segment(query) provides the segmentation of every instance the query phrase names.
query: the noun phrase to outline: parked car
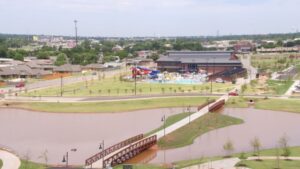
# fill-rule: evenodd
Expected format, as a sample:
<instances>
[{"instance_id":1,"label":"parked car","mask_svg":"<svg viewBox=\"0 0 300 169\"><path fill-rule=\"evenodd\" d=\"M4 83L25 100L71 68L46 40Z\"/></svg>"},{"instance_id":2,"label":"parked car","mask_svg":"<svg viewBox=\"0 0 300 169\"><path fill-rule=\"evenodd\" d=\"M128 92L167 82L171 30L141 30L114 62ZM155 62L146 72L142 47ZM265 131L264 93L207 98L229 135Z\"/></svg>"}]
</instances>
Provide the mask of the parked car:
<instances>
[{"instance_id":1,"label":"parked car","mask_svg":"<svg viewBox=\"0 0 300 169\"><path fill-rule=\"evenodd\" d=\"M225 83L225 81L221 78L216 78L215 82L218 83Z\"/></svg>"},{"instance_id":2,"label":"parked car","mask_svg":"<svg viewBox=\"0 0 300 169\"><path fill-rule=\"evenodd\" d=\"M20 88L25 87L25 83L23 82L21 82L15 85L16 88Z\"/></svg>"},{"instance_id":3,"label":"parked car","mask_svg":"<svg viewBox=\"0 0 300 169\"><path fill-rule=\"evenodd\" d=\"M232 96L238 96L238 93L236 92L229 92L229 94L227 95Z\"/></svg>"}]
</instances>

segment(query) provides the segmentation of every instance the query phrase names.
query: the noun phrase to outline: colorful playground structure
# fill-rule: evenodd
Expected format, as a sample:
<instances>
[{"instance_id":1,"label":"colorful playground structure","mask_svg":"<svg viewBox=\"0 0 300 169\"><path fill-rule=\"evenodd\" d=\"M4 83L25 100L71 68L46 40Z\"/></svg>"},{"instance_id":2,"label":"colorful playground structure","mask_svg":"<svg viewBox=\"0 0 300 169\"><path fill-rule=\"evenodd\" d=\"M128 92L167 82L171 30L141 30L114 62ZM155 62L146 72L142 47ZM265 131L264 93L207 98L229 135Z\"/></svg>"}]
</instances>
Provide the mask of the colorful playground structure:
<instances>
[{"instance_id":1,"label":"colorful playground structure","mask_svg":"<svg viewBox=\"0 0 300 169\"><path fill-rule=\"evenodd\" d=\"M132 74L131 78L134 79L138 77L138 78L143 80L144 82L153 83L160 83L179 84L200 84L206 81L207 74L195 73L186 73L188 74L177 73L171 72L173 73L165 72L161 72L157 70L153 70L145 67L136 66L138 67L133 67L131 68L132 72Z\"/></svg>"},{"instance_id":2,"label":"colorful playground structure","mask_svg":"<svg viewBox=\"0 0 300 169\"><path fill-rule=\"evenodd\" d=\"M132 67L132 78L136 78L137 76L141 76L146 75L151 79L153 79L158 78L158 74L161 72L157 70L152 70L148 68L139 66L136 67Z\"/></svg>"}]
</instances>

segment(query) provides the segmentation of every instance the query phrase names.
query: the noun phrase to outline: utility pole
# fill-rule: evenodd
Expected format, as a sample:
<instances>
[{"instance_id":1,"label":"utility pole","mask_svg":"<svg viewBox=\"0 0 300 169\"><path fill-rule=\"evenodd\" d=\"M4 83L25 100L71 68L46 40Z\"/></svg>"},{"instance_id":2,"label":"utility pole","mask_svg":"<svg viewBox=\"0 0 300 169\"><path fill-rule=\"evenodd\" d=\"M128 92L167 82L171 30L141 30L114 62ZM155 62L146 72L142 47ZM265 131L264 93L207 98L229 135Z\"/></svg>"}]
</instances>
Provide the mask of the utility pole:
<instances>
[{"instance_id":1,"label":"utility pole","mask_svg":"<svg viewBox=\"0 0 300 169\"><path fill-rule=\"evenodd\" d=\"M63 76L61 74L60 79L61 77L60 90L60 94L62 98L63 95Z\"/></svg>"},{"instance_id":2,"label":"utility pole","mask_svg":"<svg viewBox=\"0 0 300 169\"><path fill-rule=\"evenodd\" d=\"M136 96L137 84L137 63L135 63L134 75L135 83L135 94Z\"/></svg>"},{"instance_id":3,"label":"utility pole","mask_svg":"<svg viewBox=\"0 0 300 169\"><path fill-rule=\"evenodd\" d=\"M75 29L75 38L76 46L77 48L78 43L77 30L77 22L79 21L75 20L74 19Z\"/></svg>"},{"instance_id":4,"label":"utility pole","mask_svg":"<svg viewBox=\"0 0 300 169\"><path fill-rule=\"evenodd\" d=\"M215 57L213 57L213 71L212 78L214 76L215 72ZM211 95L213 92L213 86L212 81L213 81L211 77Z\"/></svg>"}]
</instances>

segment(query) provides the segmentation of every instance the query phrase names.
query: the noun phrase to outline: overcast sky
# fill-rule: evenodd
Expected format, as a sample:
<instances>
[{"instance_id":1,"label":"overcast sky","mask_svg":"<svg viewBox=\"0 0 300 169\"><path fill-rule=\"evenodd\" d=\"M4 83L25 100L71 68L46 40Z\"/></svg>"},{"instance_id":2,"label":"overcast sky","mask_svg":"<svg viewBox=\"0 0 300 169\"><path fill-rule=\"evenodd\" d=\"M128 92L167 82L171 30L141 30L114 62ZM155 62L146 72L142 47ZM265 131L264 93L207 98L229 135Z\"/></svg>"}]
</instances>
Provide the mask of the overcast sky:
<instances>
[{"instance_id":1,"label":"overcast sky","mask_svg":"<svg viewBox=\"0 0 300 169\"><path fill-rule=\"evenodd\" d=\"M34 34L63 35L74 35L74 19L78 20L78 34L82 36L189 36L216 35L218 31L220 35L239 34L285 33L300 30L300 0L0 0L0 33Z\"/></svg>"}]
</instances>

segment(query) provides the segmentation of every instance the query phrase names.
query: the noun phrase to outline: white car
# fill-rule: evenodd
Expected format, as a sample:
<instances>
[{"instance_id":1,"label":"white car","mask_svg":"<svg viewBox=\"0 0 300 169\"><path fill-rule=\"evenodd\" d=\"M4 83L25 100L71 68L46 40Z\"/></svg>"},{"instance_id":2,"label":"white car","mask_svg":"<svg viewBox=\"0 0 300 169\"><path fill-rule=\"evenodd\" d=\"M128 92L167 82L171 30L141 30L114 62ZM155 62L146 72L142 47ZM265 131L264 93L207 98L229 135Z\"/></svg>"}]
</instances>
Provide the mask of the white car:
<instances>
[{"instance_id":1,"label":"white car","mask_svg":"<svg viewBox=\"0 0 300 169\"><path fill-rule=\"evenodd\" d=\"M225 83L225 81L223 79L219 78L218 78L214 81L217 83Z\"/></svg>"}]
</instances>

